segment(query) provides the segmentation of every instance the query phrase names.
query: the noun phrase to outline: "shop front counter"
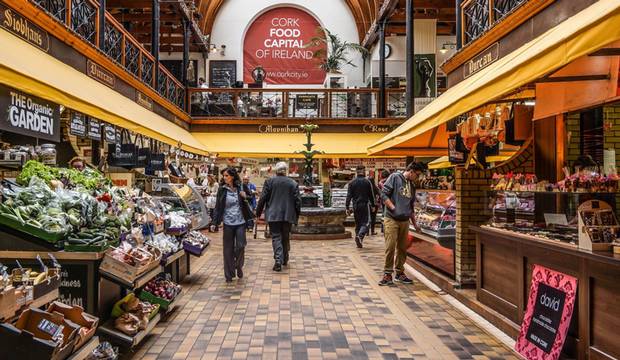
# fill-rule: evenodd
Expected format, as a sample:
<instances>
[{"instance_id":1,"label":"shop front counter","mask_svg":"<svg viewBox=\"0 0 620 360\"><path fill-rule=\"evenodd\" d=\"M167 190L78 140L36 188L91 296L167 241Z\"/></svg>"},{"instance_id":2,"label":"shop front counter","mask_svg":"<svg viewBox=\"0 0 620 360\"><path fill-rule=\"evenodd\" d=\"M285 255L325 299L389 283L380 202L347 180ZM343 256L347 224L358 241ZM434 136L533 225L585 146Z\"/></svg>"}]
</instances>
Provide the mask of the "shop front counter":
<instances>
[{"instance_id":1,"label":"shop front counter","mask_svg":"<svg viewBox=\"0 0 620 360\"><path fill-rule=\"evenodd\" d=\"M559 241L543 239L535 236L486 226L470 227L477 235L476 249L477 265L477 300L503 316L506 323L501 327L508 330L509 335L516 339L524 314L529 294L533 265L539 265L577 278L577 298L563 353L566 358L587 359L620 359L620 337L617 332L620 327L620 255L615 255L611 252L597 252L579 249L576 245Z\"/></svg>"}]
</instances>

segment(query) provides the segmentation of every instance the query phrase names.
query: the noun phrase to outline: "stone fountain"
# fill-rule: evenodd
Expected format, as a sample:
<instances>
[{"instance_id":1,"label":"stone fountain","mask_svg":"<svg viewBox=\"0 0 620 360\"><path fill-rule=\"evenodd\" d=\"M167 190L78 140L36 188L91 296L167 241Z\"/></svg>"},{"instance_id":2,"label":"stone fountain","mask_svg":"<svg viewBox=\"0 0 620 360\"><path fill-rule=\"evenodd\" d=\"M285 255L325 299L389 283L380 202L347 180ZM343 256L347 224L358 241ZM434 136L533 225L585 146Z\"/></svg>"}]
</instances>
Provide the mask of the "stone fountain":
<instances>
[{"instance_id":1,"label":"stone fountain","mask_svg":"<svg viewBox=\"0 0 620 360\"><path fill-rule=\"evenodd\" d=\"M351 238L351 233L345 230L344 223L346 216L345 209L329 207L319 207L318 202L318 195L314 193L314 188L312 187L313 165L313 159L315 155L323 153L320 151L312 150L312 134L319 126L315 124L306 124L299 127L305 132L307 138L306 150L298 152L304 156L305 165L303 178L304 190L301 199L302 206L298 224L292 228L291 235L291 239L302 240L331 240Z\"/></svg>"}]
</instances>

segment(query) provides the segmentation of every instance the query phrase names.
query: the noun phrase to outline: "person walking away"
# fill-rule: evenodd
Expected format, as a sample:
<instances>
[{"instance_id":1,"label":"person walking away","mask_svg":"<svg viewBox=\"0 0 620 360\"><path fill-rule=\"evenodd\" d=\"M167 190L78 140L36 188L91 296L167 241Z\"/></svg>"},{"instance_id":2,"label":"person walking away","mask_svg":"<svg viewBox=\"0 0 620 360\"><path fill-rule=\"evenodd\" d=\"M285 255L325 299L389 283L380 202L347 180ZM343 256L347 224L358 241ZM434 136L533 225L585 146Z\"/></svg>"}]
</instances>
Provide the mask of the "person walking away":
<instances>
[{"instance_id":1,"label":"person walking away","mask_svg":"<svg viewBox=\"0 0 620 360\"><path fill-rule=\"evenodd\" d=\"M415 194L415 187L413 183L421 174L425 168L425 164L414 162L409 164L404 173L396 172L390 175L383 185L382 198L385 205L384 227L385 237L385 252L384 275L378 285L384 286L393 284L392 274L395 267L396 275L393 281L409 284L414 282L404 274L404 265L406 258L406 252L408 243L409 221L411 221L418 232L420 229L415 220L414 212ZM395 252L396 254L396 264L395 261Z\"/></svg>"},{"instance_id":2,"label":"person walking away","mask_svg":"<svg viewBox=\"0 0 620 360\"><path fill-rule=\"evenodd\" d=\"M219 185L215 178L214 174L208 174L206 179L203 181L203 185L205 188L206 201L206 205L210 219L213 220L214 216L214 212L216 205L216 196L218 192ZM219 231L217 225L213 225L209 230L213 232Z\"/></svg>"},{"instance_id":3,"label":"person walking away","mask_svg":"<svg viewBox=\"0 0 620 360\"><path fill-rule=\"evenodd\" d=\"M245 230L246 222L253 217L247 199L248 190L242 185L241 180L235 168L228 168L222 171L223 181L217 192L216 203L214 214L214 223L219 224L223 222L223 247L224 271L226 282L231 282L234 277L243 278L244 252L247 243Z\"/></svg>"},{"instance_id":4,"label":"person walking away","mask_svg":"<svg viewBox=\"0 0 620 360\"><path fill-rule=\"evenodd\" d=\"M243 183L248 189L248 202L252 211L254 212L255 211L257 202L256 197L257 189L256 185L250 182L250 177L246 174L243 178ZM246 225L246 229L249 231L252 231L254 227L254 221L253 219L249 221L248 221Z\"/></svg>"},{"instance_id":5,"label":"person walking away","mask_svg":"<svg viewBox=\"0 0 620 360\"><path fill-rule=\"evenodd\" d=\"M355 222L355 241L358 248L363 248L363 239L368 233L370 225L371 207L374 206L375 194L373 187L369 179L365 178L365 166L358 166L356 169L357 176L348 185L345 207L348 214L352 211L350 209L351 201L353 204L353 211Z\"/></svg>"},{"instance_id":6,"label":"person walking away","mask_svg":"<svg viewBox=\"0 0 620 360\"><path fill-rule=\"evenodd\" d=\"M290 248L290 232L292 224L297 224L301 209L301 202L298 184L293 180L287 177L288 165L284 162L280 162L276 164L276 175L265 182L256 210L257 219L261 214L265 208L265 219L269 225L271 235L275 261L273 270L278 272L282 270L282 266L288 264Z\"/></svg>"},{"instance_id":7,"label":"person walking away","mask_svg":"<svg viewBox=\"0 0 620 360\"><path fill-rule=\"evenodd\" d=\"M377 235L375 231L377 214L378 210L381 206L381 202L380 191L376 185L374 177L369 177L369 180L371 183L374 195L371 203L370 224L370 235L372 236Z\"/></svg>"}]
</instances>

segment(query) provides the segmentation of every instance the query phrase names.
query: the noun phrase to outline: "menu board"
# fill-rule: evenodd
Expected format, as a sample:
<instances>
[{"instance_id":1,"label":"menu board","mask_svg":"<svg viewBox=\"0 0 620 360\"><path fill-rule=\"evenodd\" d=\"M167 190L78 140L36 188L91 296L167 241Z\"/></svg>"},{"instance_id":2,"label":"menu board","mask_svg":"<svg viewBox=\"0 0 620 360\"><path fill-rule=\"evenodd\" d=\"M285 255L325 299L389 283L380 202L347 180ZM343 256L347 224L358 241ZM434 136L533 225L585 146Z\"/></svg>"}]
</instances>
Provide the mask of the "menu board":
<instances>
[{"instance_id":1,"label":"menu board","mask_svg":"<svg viewBox=\"0 0 620 360\"><path fill-rule=\"evenodd\" d=\"M109 124L105 124L104 129L105 141L109 143L116 144L117 142L116 127L113 125Z\"/></svg>"},{"instance_id":2,"label":"menu board","mask_svg":"<svg viewBox=\"0 0 620 360\"><path fill-rule=\"evenodd\" d=\"M209 63L209 87L214 88L225 88L232 87L235 83L237 78L236 73L236 69L237 65L236 61L232 60L211 60Z\"/></svg>"},{"instance_id":3,"label":"menu board","mask_svg":"<svg viewBox=\"0 0 620 360\"><path fill-rule=\"evenodd\" d=\"M87 299L88 293L88 269L87 265L69 264L63 264L60 272L61 278L61 282L59 290L59 300L68 305L77 305L87 309L89 308Z\"/></svg>"},{"instance_id":4,"label":"menu board","mask_svg":"<svg viewBox=\"0 0 620 360\"><path fill-rule=\"evenodd\" d=\"M89 118L88 125L88 137L94 140L100 141L101 140L102 124L98 119L93 118Z\"/></svg>"},{"instance_id":5,"label":"menu board","mask_svg":"<svg viewBox=\"0 0 620 360\"><path fill-rule=\"evenodd\" d=\"M84 114L74 111L71 116L70 127L70 134L76 136L82 136L82 137L86 136L87 128L87 122L86 117Z\"/></svg>"},{"instance_id":6,"label":"menu board","mask_svg":"<svg viewBox=\"0 0 620 360\"><path fill-rule=\"evenodd\" d=\"M570 323L574 308L577 289L577 278L538 265L534 265L528 303L515 349L528 360L555 360L559 358Z\"/></svg>"}]
</instances>

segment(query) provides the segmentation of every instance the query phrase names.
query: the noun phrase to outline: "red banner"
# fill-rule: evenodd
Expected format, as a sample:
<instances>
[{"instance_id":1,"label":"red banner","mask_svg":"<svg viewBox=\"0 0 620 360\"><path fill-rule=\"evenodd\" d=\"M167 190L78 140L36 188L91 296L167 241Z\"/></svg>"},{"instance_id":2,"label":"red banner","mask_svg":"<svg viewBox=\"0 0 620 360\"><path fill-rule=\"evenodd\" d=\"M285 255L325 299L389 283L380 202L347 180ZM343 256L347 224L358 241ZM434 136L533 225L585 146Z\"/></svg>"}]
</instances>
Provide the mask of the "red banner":
<instances>
[{"instance_id":1,"label":"red banner","mask_svg":"<svg viewBox=\"0 0 620 360\"><path fill-rule=\"evenodd\" d=\"M252 24L246 34L244 41L244 83L254 83L256 75L264 77L264 82L271 84L322 84L325 78L325 72L318 67L320 61L312 58L312 53L318 49L317 47L310 48L304 47L309 43L311 38L317 35L317 29L320 25L314 17L301 9L290 7L280 7L268 11L259 16Z\"/></svg>"},{"instance_id":2,"label":"red banner","mask_svg":"<svg viewBox=\"0 0 620 360\"><path fill-rule=\"evenodd\" d=\"M567 334L574 308L577 290L577 278L537 265L534 265L528 303L515 349L527 360L558 360Z\"/></svg>"}]
</instances>

